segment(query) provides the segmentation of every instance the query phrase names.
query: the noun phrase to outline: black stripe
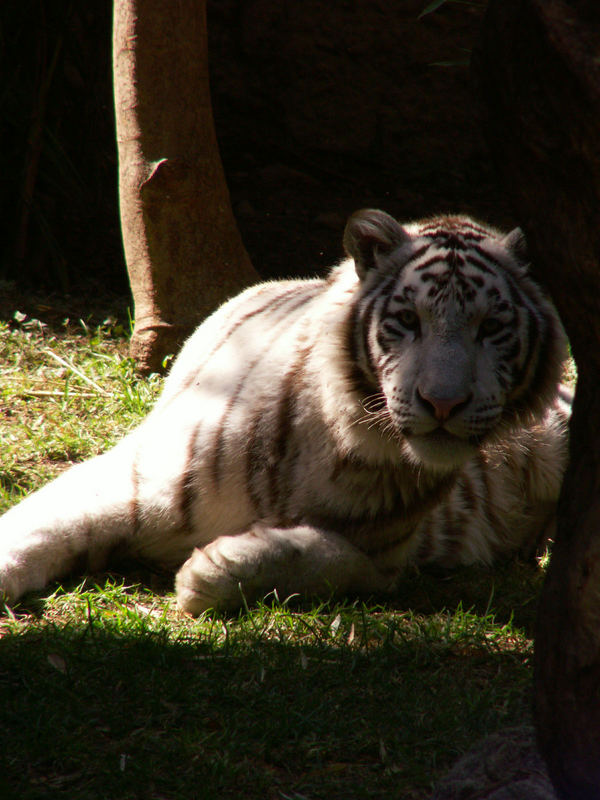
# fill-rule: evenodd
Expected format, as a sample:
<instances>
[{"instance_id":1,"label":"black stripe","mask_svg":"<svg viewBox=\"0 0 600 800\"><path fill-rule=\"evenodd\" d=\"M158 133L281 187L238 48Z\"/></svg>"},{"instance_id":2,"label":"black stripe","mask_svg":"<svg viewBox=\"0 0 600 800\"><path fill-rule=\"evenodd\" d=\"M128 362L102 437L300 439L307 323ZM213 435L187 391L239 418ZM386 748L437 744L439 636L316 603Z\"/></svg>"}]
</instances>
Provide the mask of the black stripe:
<instances>
[{"instance_id":1,"label":"black stripe","mask_svg":"<svg viewBox=\"0 0 600 800\"><path fill-rule=\"evenodd\" d=\"M381 324L381 329L393 335L397 338L404 338L406 335L406 331L390 314Z\"/></svg>"},{"instance_id":2,"label":"black stripe","mask_svg":"<svg viewBox=\"0 0 600 800\"><path fill-rule=\"evenodd\" d=\"M372 349L370 339L371 330L373 323L373 318L377 305L383 296L381 292L371 294L366 304L361 304L361 306L358 322L360 329L362 344L361 350L366 362L363 366L359 360L358 364L362 367L364 371L375 379L377 374L376 363Z\"/></svg>"},{"instance_id":3,"label":"black stripe","mask_svg":"<svg viewBox=\"0 0 600 800\"><path fill-rule=\"evenodd\" d=\"M459 522L454 512L452 504L452 496L445 504L444 513L445 563L449 566L454 565L459 555L463 540L463 532L464 528Z\"/></svg>"},{"instance_id":4,"label":"black stripe","mask_svg":"<svg viewBox=\"0 0 600 800\"><path fill-rule=\"evenodd\" d=\"M491 267L478 257L474 256L470 253L466 254L466 259L469 264L479 269L486 274L490 274L497 278L497 272Z\"/></svg>"},{"instance_id":5,"label":"black stripe","mask_svg":"<svg viewBox=\"0 0 600 800\"><path fill-rule=\"evenodd\" d=\"M185 384L182 384L179 395L196 382L199 374L206 366L220 348L224 346L233 334L250 319L266 312L274 312L300 294L304 295L299 305L312 299L326 288L325 282L321 280L302 282L283 293L277 295L261 306L248 312L237 318L231 326L215 344L200 363L194 373ZM270 288L270 284L265 284L265 292ZM296 310L296 305L290 311Z\"/></svg>"},{"instance_id":6,"label":"black stripe","mask_svg":"<svg viewBox=\"0 0 600 800\"><path fill-rule=\"evenodd\" d=\"M445 263L445 257L439 254L431 257L420 264L414 268L414 272L420 272L435 264L441 263Z\"/></svg>"},{"instance_id":7,"label":"black stripe","mask_svg":"<svg viewBox=\"0 0 600 800\"><path fill-rule=\"evenodd\" d=\"M196 446L199 432L202 426L202 422L199 422L194 428L188 442L185 465L180 483L178 494L179 498L179 509L182 521L182 527L185 532L191 533L194 527L192 511L194 502L196 497L197 461L197 450Z\"/></svg>"},{"instance_id":8,"label":"black stripe","mask_svg":"<svg viewBox=\"0 0 600 800\"><path fill-rule=\"evenodd\" d=\"M504 273L506 268L499 260L485 249L481 247L476 244L472 244L471 249L479 256L487 261L493 265Z\"/></svg>"},{"instance_id":9,"label":"black stripe","mask_svg":"<svg viewBox=\"0 0 600 800\"><path fill-rule=\"evenodd\" d=\"M411 303L416 295L416 290L415 286L410 285L406 285L402 287L401 292L391 295L391 300L396 303L400 304L407 303Z\"/></svg>"},{"instance_id":10,"label":"black stripe","mask_svg":"<svg viewBox=\"0 0 600 800\"><path fill-rule=\"evenodd\" d=\"M238 382L234 391L229 397L226 403L213 440L210 470L212 480L215 488L218 488L222 477L222 461L225 453L224 438L224 432L226 424L233 409L236 404L241 392L245 385L249 375L257 364L263 357L264 353L261 352L251 363L247 368L247 370Z\"/></svg>"},{"instance_id":11,"label":"black stripe","mask_svg":"<svg viewBox=\"0 0 600 800\"><path fill-rule=\"evenodd\" d=\"M428 243L416 249L402 264L402 269L404 269L408 266L414 261L421 257L425 252L430 249L431 245L432 244Z\"/></svg>"},{"instance_id":12,"label":"black stripe","mask_svg":"<svg viewBox=\"0 0 600 800\"><path fill-rule=\"evenodd\" d=\"M426 564L432 560L435 550L435 542L432 528L433 528L432 524L428 524L421 526L421 535L422 537L418 547L416 559L418 564Z\"/></svg>"},{"instance_id":13,"label":"black stripe","mask_svg":"<svg viewBox=\"0 0 600 800\"><path fill-rule=\"evenodd\" d=\"M486 338L495 345L498 346L503 344L511 340L514 336L514 332L511 330L503 332L503 334L496 337L492 336ZM520 349L517 340L517 354ZM508 354L504 354L504 358L508 358ZM514 353L514 348L510 351Z\"/></svg>"},{"instance_id":14,"label":"black stripe","mask_svg":"<svg viewBox=\"0 0 600 800\"><path fill-rule=\"evenodd\" d=\"M220 484L222 473L222 461L224 454L224 433L227 422L252 372L259 362L261 362L268 353L271 345L280 335L278 329L281 323L288 322L288 315L300 308L312 299L312 295L302 297L287 309L286 315L276 320L271 320L270 336L263 348L245 369L245 371L238 382L234 391L230 396L227 401L213 440L211 471L211 476L216 488Z\"/></svg>"},{"instance_id":15,"label":"black stripe","mask_svg":"<svg viewBox=\"0 0 600 800\"><path fill-rule=\"evenodd\" d=\"M271 506L273 508L279 505L279 481L282 470L282 463L287 453L290 442L290 435L296 418L296 409L297 387L304 379L306 361L311 348L306 347L300 351L298 359L286 376L282 384L280 398L275 417L276 431L273 440L273 448L267 470L267 476Z\"/></svg>"},{"instance_id":16,"label":"black stripe","mask_svg":"<svg viewBox=\"0 0 600 800\"><path fill-rule=\"evenodd\" d=\"M450 237L454 238L458 237L467 241L481 242L492 237L490 231L462 220L454 220L450 219L446 224L444 220L435 220L430 224L421 227L419 235L424 236L436 240Z\"/></svg>"},{"instance_id":17,"label":"black stripe","mask_svg":"<svg viewBox=\"0 0 600 800\"><path fill-rule=\"evenodd\" d=\"M141 530L141 507L139 495L140 481L140 477L138 467L138 453L136 452L133 459L131 471L132 490L132 494L129 505L129 511L131 531L134 536Z\"/></svg>"},{"instance_id":18,"label":"black stripe","mask_svg":"<svg viewBox=\"0 0 600 800\"><path fill-rule=\"evenodd\" d=\"M466 510L472 514L477 510L478 504L478 496L469 477L465 471L461 476L458 482L464 506Z\"/></svg>"},{"instance_id":19,"label":"black stripe","mask_svg":"<svg viewBox=\"0 0 600 800\"><path fill-rule=\"evenodd\" d=\"M535 358L539 358L540 332L537 318L531 312L528 316L527 324L528 336L527 349L523 365L516 375L514 383L514 391L518 393L524 386L531 385L531 376L528 382L527 377L531 372L531 366Z\"/></svg>"},{"instance_id":20,"label":"black stripe","mask_svg":"<svg viewBox=\"0 0 600 800\"><path fill-rule=\"evenodd\" d=\"M502 527L494 510L494 499L492 495L491 484L489 478L489 469L486 463L483 454L479 453L473 463L478 467L480 475L484 496L481 503L481 511L485 516L492 531L498 534L502 531Z\"/></svg>"},{"instance_id":21,"label":"black stripe","mask_svg":"<svg viewBox=\"0 0 600 800\"><path fill-rule=\"evenodd\" d=\"M360 311L358 302L354 303L349 316L345 339L345 346L348 358L349 369L348 378L349 382L361 396L368 396L379 387L374 373L368 374L361 365L364 361L368 363L368 357L364 350L364 341L362 335L362 329L359 317Z\"/></svg>"},{"instance_id":22,"label":"black stripe","mask_svg":"<svg viewBox=\"0 0 600 800\"><path fill-rule=\"evenodd\" d=\"M248 428L248 433L245 462L246 464L246 486L249 498L256 512L258 518L264 517L266 513L260 494L255 486L255 477L264 467L264 450L262 438L259 432L261 419L261 414L257 411Z\"/></svg>"},{"instance_id":23,"label":"black stripe","mask_svg":"<svg viewBox=\"0 0 600 800\"><path fill-rule=\"evenodd\" d=\"M548 389L547 384L549 377L549 371L554 369L555 365L550 358L551 353L554 351L556 342L556 333L553 325L553 321L550 317L543 316L543 322L547 326L546 337L540 333L540 337L537 343L536 366L533 374L530 379L527 394L522 402L520 398L516 401L520 405L526 398L530 403L532 398L541 397L542 393Z\"/></svg>"}]
</instances>

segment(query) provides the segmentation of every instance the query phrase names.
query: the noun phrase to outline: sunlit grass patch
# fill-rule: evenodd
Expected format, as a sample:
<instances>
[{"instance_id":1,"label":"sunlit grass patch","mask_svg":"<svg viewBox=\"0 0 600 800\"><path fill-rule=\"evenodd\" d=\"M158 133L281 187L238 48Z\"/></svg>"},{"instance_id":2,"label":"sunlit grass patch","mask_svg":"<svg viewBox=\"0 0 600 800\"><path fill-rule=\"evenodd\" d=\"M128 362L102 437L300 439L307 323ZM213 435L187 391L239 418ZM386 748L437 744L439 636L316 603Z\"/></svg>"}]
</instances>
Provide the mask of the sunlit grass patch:
<instances>
[{"instance_id":1,"label":"sunlit grass patch","mask_svg":"<svg viewBox=\"0 0 600 800\"><path fill-rule=\"evenodd\" d=\"M0 510L4 510L24 494L40 485L74 462L83 460L105 450L146 415L160 390L161 379L155 375L143 380L136 375L134 362L127 356L127 342L121 338L114 339L108 330L101 328L91 331L84 326L67 326L63 334L47 333L43 327L21 328L0 321L0 423L2 435L2 459L0 463Z\"/></svg>"}]
</instances>

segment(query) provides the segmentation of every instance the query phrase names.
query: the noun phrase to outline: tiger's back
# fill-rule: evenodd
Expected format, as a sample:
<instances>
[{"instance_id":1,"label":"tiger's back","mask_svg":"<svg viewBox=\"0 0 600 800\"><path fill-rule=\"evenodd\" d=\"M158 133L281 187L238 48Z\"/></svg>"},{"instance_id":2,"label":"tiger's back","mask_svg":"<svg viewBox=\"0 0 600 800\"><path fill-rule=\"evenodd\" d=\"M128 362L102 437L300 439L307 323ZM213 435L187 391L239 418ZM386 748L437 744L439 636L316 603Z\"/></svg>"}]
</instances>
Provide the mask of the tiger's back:
<instances>
[{"instance_id":1,"label":"tiger's back","mask_svg":"<svg viewBox=\"0 0 600 800\"><path fill-rule=\"evenodd\" d=\"M63 573L83 554L95 567L115 544L125 542L132 552L175 567L187 559L177 578L179 602L194 614L210 606L235 607L241 600L240 585L248 598L270 591L375 591L393 588L408 559L447 565L482 560L529 545L552 518L566 456L566 410L556 396L563 354L564 336L553 307L529 277L521 260L519 236L505 236L465 218L439 218L403 228L383 212L364 212L350 219L344 239L350 258L334 269L328 279L272 282L253 287L223 306L196 331L179 355L158 404L141 426L109 453L74 469L0 519L0 586L13 598ZM48 506L62 508L68 502L68 510L48 515Z\"/></svg>"}]
</instances>

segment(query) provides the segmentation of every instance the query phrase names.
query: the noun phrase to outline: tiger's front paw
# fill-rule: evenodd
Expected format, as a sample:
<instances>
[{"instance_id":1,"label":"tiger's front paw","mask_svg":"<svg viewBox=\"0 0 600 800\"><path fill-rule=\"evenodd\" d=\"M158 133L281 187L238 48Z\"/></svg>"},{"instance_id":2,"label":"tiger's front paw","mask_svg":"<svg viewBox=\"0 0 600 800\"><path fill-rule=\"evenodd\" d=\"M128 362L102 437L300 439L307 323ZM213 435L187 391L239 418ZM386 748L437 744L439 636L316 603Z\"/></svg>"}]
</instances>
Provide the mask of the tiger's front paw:
<instances>
[{"instance_id":1,"label":"tiger's front paw","mask_svg":"<svg viewBox=\"0 0 600 800\"><path fill-rule=\"evenodd\" d=\"M3 554L0 554L0 609L5 604L10 606L18 601L26 592L40 588L42 588L45 582L43 576L38 576L34 569L30 572L13 558L7 557Z\"/></svg>"},{"instance_id":2,"label":"tiger's front paw","mask_svg":"<svg viewBox=\"0 0 600 800\"><path fill-rule=\"evenodd\" d=\"M244 598L249 600L254 599L256 589L255 585L261 559L261 541L252 538L252 534L242 534L238 536L224 536L194 551L177 573L175 585L178 605L186 612L197 615L208 609L235 610L243 605Z\"/></svg>"}]
</instances>

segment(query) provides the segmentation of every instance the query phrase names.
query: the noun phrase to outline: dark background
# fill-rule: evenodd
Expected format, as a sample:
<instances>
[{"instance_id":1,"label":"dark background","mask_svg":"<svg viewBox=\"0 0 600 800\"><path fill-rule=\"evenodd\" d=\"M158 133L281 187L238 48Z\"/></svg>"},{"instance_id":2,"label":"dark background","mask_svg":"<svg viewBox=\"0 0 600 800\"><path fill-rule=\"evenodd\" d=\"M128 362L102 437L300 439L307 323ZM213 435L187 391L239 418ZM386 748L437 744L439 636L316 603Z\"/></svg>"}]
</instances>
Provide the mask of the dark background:
<instances>
[{"instance_id":1,"label":"dark background","mask_svg":"<svg viewBox=\"0 0 600 800\"><path fill-rule=\"evenodd\" d=\"M215 122L234 210L246 246L257 270L265 277L319 273L342 256L341 238L346 216L357 208L376 205L405 220L447 211L466 212L504 227L512 224L510 211L501 195L482 139L466 63L479 29L485 3L469 5L450 2L419 20L429 0L208 0L209 53ZM111 0L52 0L7 0L0 4L1 112L2 135L0 279L25 289L80 294L97 290L125 293L128 287L120 240L111 66Z\"/></svg>"}]
</instances>

